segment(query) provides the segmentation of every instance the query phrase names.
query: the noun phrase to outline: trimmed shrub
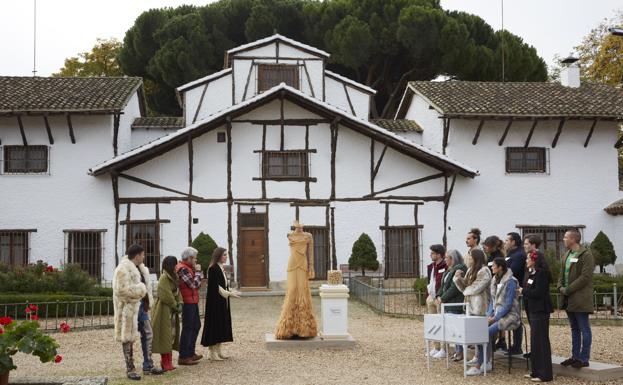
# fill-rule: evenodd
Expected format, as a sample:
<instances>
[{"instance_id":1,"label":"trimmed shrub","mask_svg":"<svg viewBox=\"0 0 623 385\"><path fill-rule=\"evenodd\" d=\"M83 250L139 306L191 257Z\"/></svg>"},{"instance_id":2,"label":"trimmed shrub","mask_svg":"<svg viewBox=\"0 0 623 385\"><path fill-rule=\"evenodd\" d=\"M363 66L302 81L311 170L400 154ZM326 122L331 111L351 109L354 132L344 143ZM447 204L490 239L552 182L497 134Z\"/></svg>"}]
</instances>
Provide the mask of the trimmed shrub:
<instances>
[{"instance_id":1,"label":"trimmed shrub","mask_svg":"<svg viewBox=\"0 0 623 385\"><path fill-rule=\"evenodd\" d=\"M213 252L217 245L213 239L207 234L201 232L192 242L191 246L198 250L198 262L201 266L203 272L205 277L207 274L207 270L211 260Z\"/></svg>"},{"instance_id":2,"label":"trimmed shrub","mask_svg":"<svg viewBox=\"0 0 623 385\"><path fill-rule=\"evenodd\" d=\"M375 271L379 268L379 263L377 259L377 255L375 246L370 237L363 232L353 245L351 255L348 262L350 270L357 270L361 269L363 277L365 275L365 269Z\"/></svg>"},{"instance_id":3,"label":"trimmed shrub","mask_svg":"<svg viewBox=\"0 0 623 385\"><path fill-rule=\"evenodd\" d=\"M600 231L590 245L591 250L593 253L595 264L600 267L600 272L603 273L605 272L605 266L610 265L615 263L617 257L612 243L606 234Z\"/></svg>"},{"instance_id":4,"label":"trimmed shrub","mask_svg":"<svg viewBox=\"0 0 623 385\"><path fill-rule=\"evenodd\" d=\"M79 265L66 265L60 270L39 261L35 264L24 266L8 266L0 263L0 293L57 293L61 292L81 295L86 296L96 295L99 290L94 279L81 269Z\"/></svg>"},{"instance_id":5,"label":"trimmed shrub","mask_svg":"<svg viewBox=\"0 0 623 385\"><path fill-rule=\"evenodd\" d=\"M425 278L416 278L413 284L413 289L417 294L418 292L418 298L417 298L419 306L420 305L425 305L428 294L427 286L428 282L427 278L423 277Z\"/></svg>"}]
</instances>

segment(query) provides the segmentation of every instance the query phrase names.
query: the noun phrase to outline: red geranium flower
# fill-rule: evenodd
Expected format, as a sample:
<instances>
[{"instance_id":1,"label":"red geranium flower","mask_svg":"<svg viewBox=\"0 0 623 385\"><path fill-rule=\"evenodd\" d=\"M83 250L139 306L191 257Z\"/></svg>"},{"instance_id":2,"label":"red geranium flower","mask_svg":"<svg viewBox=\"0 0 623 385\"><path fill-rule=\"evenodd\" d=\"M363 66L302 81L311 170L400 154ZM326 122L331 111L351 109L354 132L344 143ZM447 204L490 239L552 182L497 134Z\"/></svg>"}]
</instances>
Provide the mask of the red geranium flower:
<instances>
[{"instance_id":1,"label":"red geranium flower","mask_svg":"<svg viewBox=\"0 0 623 385\"><path fill-rule=\"evenodd\" d=\"M39 320L39 316L35 314L34 314L30 316L31 320L35 321L38 320Z\"/></svg>"},{"instance_id":2,"label":"red geranium flower","mask_svg":"<svg viewBox=\"0 0 623 385\"><path fill-rule=\"evenodd\" d=\"M60 355L56 355L54 361L55 363L59 363L62 361L63 357Z\"/></svg>"},{"instance_id":3,"label":"red geranium flower","mask_svg":"<svg viewBox=\"0 0 623 385\"><path fill-rule=\"evenodd\" d=\"M60 324L59 327L62 333L66 333L70 331L70 326L66 323L64 322Z\"/></svg>"},{"instance_id":4,"label":"red geranium flower","mask_svg":"<svg viewBox=\"0 0 623 385\"><path fill-rule=\"evenodd\" d=\"M36 312L38 310L38 306L34 304L30 304L29 307L31 311Z\"/></svg>"},{"instance_id":5,"label":"red geranium flower","mask_svg":"<svg viewBox=\"0 0 623 385\"><path fill-rule=\"evenodd\" d=\"M0 330L0 335L4 333L4 331L1 327Z\"/></svg>"},{"instance_id":6,"label":"red geranium flower","mask_svg":"<svg viewBox=\"0 0 623 385\"><path fill-rule=\"evenodd\" d=\"M53 266L48 265L45 270L47 272L53 272L55 270Z\"/></svg>"},{"instance_id":7,"label":"red geranium flower","mask_svg":"<svg viewBox=\"0 0 623 385\"><path fill-rule=\"evenodd\" d=\"M0 325L4 326L9 324L13 321L10 317L6 317L0 317Z\"/></svg>"}]
</instances>

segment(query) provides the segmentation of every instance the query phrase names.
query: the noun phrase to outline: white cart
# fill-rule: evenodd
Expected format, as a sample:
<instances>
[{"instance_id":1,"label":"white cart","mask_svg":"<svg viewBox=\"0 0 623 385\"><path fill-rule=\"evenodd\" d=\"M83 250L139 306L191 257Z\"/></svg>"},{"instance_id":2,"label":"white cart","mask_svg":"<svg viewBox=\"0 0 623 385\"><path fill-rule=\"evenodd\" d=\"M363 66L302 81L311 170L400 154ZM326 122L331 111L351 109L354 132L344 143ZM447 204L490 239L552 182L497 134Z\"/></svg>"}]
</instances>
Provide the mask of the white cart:
<instances>
[{"instance_id":1,"label":"white cart","mask_svg":"<svg viewBox=\"0 0 623 385\"><path fill-rule=\"evenodd\" d=\"M463 346L463 355L464 377L466 377L467 364L467 345L484 345L483 369L486 377L487 347L489 343L488 325L487 318L482 316L471 316L468 311L467 303L454 303L452 304L442 304L441 314L424 314L424 338L426 342L427 364L427 369L430 370L430 357L428 353L430 350L430 341L439 342L443 344L451 343ZM445 308L452 306L461 306L466 308L466 314L450 314L445 312ZM449 358L447 354L446 359L446 367L449 368Z\"/></svg>"}]
</instances>

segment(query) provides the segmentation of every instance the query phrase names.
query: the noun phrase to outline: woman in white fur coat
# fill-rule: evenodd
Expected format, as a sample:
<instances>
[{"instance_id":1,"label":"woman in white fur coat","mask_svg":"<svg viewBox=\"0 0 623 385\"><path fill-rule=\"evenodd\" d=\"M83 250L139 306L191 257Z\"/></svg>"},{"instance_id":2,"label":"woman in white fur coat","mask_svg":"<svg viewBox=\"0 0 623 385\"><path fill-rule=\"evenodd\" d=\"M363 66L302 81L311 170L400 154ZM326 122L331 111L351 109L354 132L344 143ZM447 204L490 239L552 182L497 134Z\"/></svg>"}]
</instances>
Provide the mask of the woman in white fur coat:
<instances>
[{"instance_id":1,"label":"woman in white fur coat","mask_svg":"<svg viewBox=\"0 0 623 385\"><path fill-rule=\"evenodd\" d=\"M146 295L151 296L151 292L147 290L146 284L149 284L149 272L143 263L144 257L144 250L141 246L133 245L128 250L128 255L124 256L114 272L113 285L114 325L115 341L122 343L128 379L136 380L140 379L140 375L136 373L133 358L133 344L140 336L138 328L138 315L141 301ZM146 276L145 283L142 282L141 276Z\"/></svg>"}]
</instances>

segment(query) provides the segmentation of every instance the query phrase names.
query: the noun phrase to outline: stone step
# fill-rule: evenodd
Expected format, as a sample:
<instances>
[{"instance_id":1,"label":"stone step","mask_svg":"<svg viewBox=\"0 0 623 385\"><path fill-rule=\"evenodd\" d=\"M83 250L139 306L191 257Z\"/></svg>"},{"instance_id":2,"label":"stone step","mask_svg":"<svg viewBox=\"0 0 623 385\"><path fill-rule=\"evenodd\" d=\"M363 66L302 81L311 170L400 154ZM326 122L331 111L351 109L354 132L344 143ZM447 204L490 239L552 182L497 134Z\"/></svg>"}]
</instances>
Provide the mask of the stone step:
<instances>
[{"instance_id":1,"label":"stone step","mask_svg":"<svg viewBox=\"0 0 623 385\"><path fill-rule=\"evenodd\" d=\"M324 339L319 336L314 338L306 339L280 340L275 339L274 333L265 333L265 345L268 350L299 350L322 349L348 349L356 347L356 340L350 335L343 339Z\"/></svg>"},{"instance_id":2,"label":"stone step","mask_svg":"<svg viewBox=\"0 0 623 385\"><path fill-rule=\"evenodd\" d=\"M605 381L623 379L623 366L610 364L594 361L590 361L589 367L578 369L570 367L565 367L559 364L567 358L564 357L552 356L553 371L555 375L559 375L564 376L580 378L593 381Z\"/></svg>"}]
</instances>

